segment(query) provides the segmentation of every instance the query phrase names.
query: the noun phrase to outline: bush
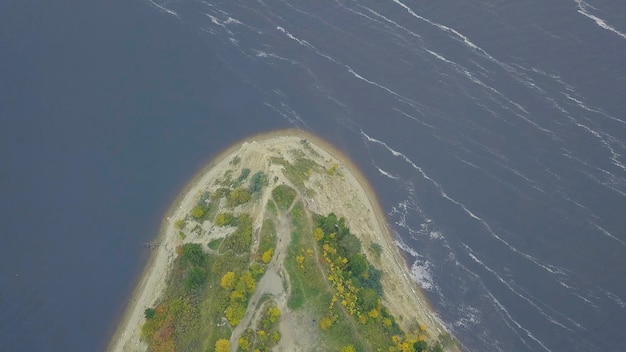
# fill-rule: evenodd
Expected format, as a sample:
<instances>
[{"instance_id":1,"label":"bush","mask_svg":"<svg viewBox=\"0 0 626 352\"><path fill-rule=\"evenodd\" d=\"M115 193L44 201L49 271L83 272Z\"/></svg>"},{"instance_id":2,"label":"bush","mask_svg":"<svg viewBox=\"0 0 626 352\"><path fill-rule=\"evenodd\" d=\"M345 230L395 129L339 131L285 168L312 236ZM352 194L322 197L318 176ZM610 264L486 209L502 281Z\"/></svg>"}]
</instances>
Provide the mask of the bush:
<instances>
[{"instance_id":1,"label":"bush","mask_svg":"<svg viewBox=\"0 0 626 352\"><path fill-rule=\"evenodd\" d=\"M219 246L223 240L223 239L219 238L221 239L216 239L212 240L208 243L208 247L211 249L216 250L220 247Z\"/></svg>"},{"instance_id":2,"label":"bush","mask_svg":"<svg viewBox=\"0 0 626 352\"><path fill-rule=\"evenodd\" d=\"M187 243L182 246L181 251L181 263L192 266L204 266L206 262L206 257L207 255L203 252L200 244L191 243Z\"/></svg>"},{"instance_id":3,"label":"bush","mask_svg":"<svg viewBox=\"0 0 626 352\"><path fill-rule=\"evenodd\" d=\"M201 218L205 213L204 209L200 206L199 205L194 207L191 213L192 217L197 220Z\"/></svg>"},{"instance_id":4,"label":"bush","mask_svg":"<svg viewBox=\"0 0 626 352\"><path fill-rule=\"evenodd\" d=\"M240 187L238 187L229 194L228 198L228 202L229 206L234 207L238 206L239 205L244 204L250 201L251 197L250 193L246 190Z\"/></svg>"},{"instance_id":5,"label":"bush","mask_svg":"<svg viewBox=\"0 0 626 352\"><path fill-rule=\"evenodd\" d=\"M236 219L233 215L232 213L221 213L216 216L215 221L215 225L220 226L220 227L225 226L236 225Z\"/></svg>"},{"instance_id":6,"label":"bush","mask_svg":"<svg viewBox=\"0 0 626 352\"><path fill-rule=\"evenodd\" d=\"M263 173L264 172L259 171L253 175L250 181L249 192L253 194L258 193L260 193L264 187L268 184L268 176Z\"/></svg>"},{"instance_id":7,"label":"bush","mask_svg":"<svg viewBox=\"0 0 626 352\"><path fill-rule=\"evenodd\" d=\"M237 185L239 185L247 178L250 173L251 170L249 168L245 168L243 169L242 169L241 173L237 179L236 182Z\"/></svg>"},{"instance_id":8,"label":"bush","mask_svg":"<svg viewBox=\"0 0 626 352\"><path fill-rule=\"evenodd\" d=\"M193 267L189 272L186 278L185 277L184 285L187 290L195 289L201 287L206 283L207 279L207 274L205 269L200 267Z\"/></svg>"},{"instance_id":9,"label":"bush","mask_svg":"<svg viewBox=\"0 0 626 352\"><path fill-rule=\"evenodd\" d=\"M144 315L147 320L149 319L153 319L156 313L155 309L151 308L146 308L144 312Z\"/></svg>"},{"instance_id":10,"label":"bush","mask_svg":"<svg viewBox=\"0 0 626 352\"><path fill-rule=\"evenodd\" d=\"M248 214L244 214L240 216L237 226L237 228L234 233L226 237L225 241L226 249L232 249L235 253L242 254L248 252L250 247L252 234L252 220Z\"/></svg>"},{"instance_id":11,"label":"bush","mask_svg":"<svg viewBox=\"0 0 626 352\"><path fill-rule=\"evenodd\" d=\"M379 259L382 253L382 247L380 244L373 242L372 242L369 247L370 251Z\"/></svg>"}]
</instances>

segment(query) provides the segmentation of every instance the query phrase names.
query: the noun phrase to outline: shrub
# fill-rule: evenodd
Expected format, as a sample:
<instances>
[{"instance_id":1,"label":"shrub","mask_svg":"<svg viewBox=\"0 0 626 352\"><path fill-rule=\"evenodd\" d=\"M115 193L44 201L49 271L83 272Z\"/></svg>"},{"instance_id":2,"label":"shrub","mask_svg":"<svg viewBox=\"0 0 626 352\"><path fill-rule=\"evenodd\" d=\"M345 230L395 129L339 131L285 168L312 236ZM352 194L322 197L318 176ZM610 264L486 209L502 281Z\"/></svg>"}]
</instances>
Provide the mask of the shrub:
<instances>
[{"instance_id":1,"label":"shrub","mask_svg":"<svg viewBox=\"0 0 626 352\"><path fill-rule=\"evenodd\" d=\"M268 184L268 176L263 173L264 172L259 171L253 175L250 181L249 192L253 194L256 193L260 193L263 188Z\"/></svg>"},{"instance_id":2,"label":"shrub","mask_svg":"<svg viewBox=\"0 0 626 352\"><path fill-rule=\"evenodd\" d=\"M206 254L203 252L200 244L190 243L182 245L181 250L181 256L180 254L182 264L185 264L195 266L204 266L206 262Z\"/></svg>"},{"instance_id":3,"label":"shrub","mask_svg":"<svg viewBox=\"0 0 626 352\"><path fill-rule=\"evenodd\" d=\"M218 352L229 352L230 350L230 343L228 339L226 339L222 338L222 339L217 340L215 344L215 351Z\"/></svg>"},{"instance_id":4,"label":"shrub","mask_svg":"<svg viewBox=\"0 0 626 352\"><path fill-rule=\"evenodd\" d=\"M207 279L206 269L199 267L193 267L189 272L186 278L185 277L184 285L187 290L195 289L201 287L206 283Z\"/></svg>"},{"instance_id":5,"label":"shrub","mask_svg":"<svg viewBox=\"0 0 626 352\"><path fill-rule=\"evenodd\" d=\"M198 205L194 207L191 213L192 217L197 220L201 218L204 214L205 213L204 208Z\"/></svg>"},{"instance_id":6,"label":"shrub","mask_svg":"<svg viewBox=\"0 0 626 352\"><path fill-rule=\"evenodd\" d=\"M234 207L238 206L239 205L244 204L250 201L251 197L250 193L246 190L240 187L238 187L229 194L228 198L228 202L229 206Z\"/></svg>"},{"instance_id":7,"label":"shrub","mask_svg":"<svg viewBox=\"0 0 626 352\"><path fill-rule=\"evenodd\" d=\"M148 308L144 310L144 315L146 319L153 319L156 313L155 309L151 308Z\"/></svg>"},{"instance_id":8,"label":"shrub","mask_svg":"<svg viewBox=\"0 0 626 352\"><path fill-rule=\"evenodd\" d=\"M234 225L236 221L236 219L233 215L232 213L221 213L216 216L215 221L215 225L222 227L223 226L227 226Z\"/></svg>"}]
</instances>

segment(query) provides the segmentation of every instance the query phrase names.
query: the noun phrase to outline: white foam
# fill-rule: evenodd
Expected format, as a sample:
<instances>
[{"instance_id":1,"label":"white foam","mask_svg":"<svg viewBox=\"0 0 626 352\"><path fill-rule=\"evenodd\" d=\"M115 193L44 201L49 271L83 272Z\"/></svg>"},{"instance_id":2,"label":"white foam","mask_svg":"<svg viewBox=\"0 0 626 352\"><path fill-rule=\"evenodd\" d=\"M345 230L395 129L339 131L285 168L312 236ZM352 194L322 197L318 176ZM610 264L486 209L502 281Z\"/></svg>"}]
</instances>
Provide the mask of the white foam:
<instances>
[{"instance_id":1,"label":"white foam","mask_svg":"<svg viewBox=\"0 0 626 352\"><path fill-rule=\"evenodd\" d=\"M604 29L612 32L616 34L626 40L626 34L609 25L605 20L598 17L592 14L588 10L589 8L596 9L590 5L582 0L575 0L578 8L577 12L586 17L593 20L597 25Z\"/></svg>"},{"instance_id":2,"label":"white foam","mask_svg":"<svg viewBox=\"0 0 626 352\"><path fill-rule=\"evenodd\" d=\"M418 283L421 288L426 290L433 291L436 287L432 275L432 265L428 262L415 261L411 267L410 271L410 275L412 279Z\"/></svg>"}]
</instances>

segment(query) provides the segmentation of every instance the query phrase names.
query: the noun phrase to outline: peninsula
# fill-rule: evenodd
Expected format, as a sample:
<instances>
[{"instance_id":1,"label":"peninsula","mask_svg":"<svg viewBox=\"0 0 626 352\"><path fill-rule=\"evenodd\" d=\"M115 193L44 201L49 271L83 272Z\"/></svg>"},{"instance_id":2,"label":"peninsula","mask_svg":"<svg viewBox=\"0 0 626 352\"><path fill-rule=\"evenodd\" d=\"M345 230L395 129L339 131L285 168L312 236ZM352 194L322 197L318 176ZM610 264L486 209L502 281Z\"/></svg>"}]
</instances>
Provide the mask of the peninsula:
<instances>
[{"instance_id":1,"label":"peninsula","mask_svg":"<svg viewBox=\"0 0 626 352\"><path fill-rule=\"evenodd\" d=\"M298 131L287 130L252 137L223 152L188 184L165 216L158 239L152 243L153 253L109 346L109 351L456 351L458 346L446 330L409 274L405 261L394 244L374 193L356 167L331 146L314 136Z\"/></svg>"}]
</instances>

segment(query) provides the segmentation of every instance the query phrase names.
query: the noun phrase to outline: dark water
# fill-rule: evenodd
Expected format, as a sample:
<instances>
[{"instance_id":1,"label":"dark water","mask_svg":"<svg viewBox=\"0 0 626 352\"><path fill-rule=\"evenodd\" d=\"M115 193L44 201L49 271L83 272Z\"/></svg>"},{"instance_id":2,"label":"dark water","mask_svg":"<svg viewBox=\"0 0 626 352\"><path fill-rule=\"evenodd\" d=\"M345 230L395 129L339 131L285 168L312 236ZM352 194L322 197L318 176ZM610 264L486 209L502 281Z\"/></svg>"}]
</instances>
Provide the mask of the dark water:
<instances>
[{"instance_id":1,"label":"dark water","mask_svg":"<svg viewBox=\"0 0 626 352\"><path fill-rule=\"evenodd\" d=\"M296 127L320 134L350 155L372 181L413 274L441 316L468 351L618 351L626 341L626 103L626 4L615 0L527 2L477 1L420 2L407 0L369 1L112 1L103 3L6 1L0 3L0 351L87 351L104 349L149 252L141 245L155 236L162 215L181 187L210 157L241 138L274 128Z\"/></svg>"}]
</instances>

